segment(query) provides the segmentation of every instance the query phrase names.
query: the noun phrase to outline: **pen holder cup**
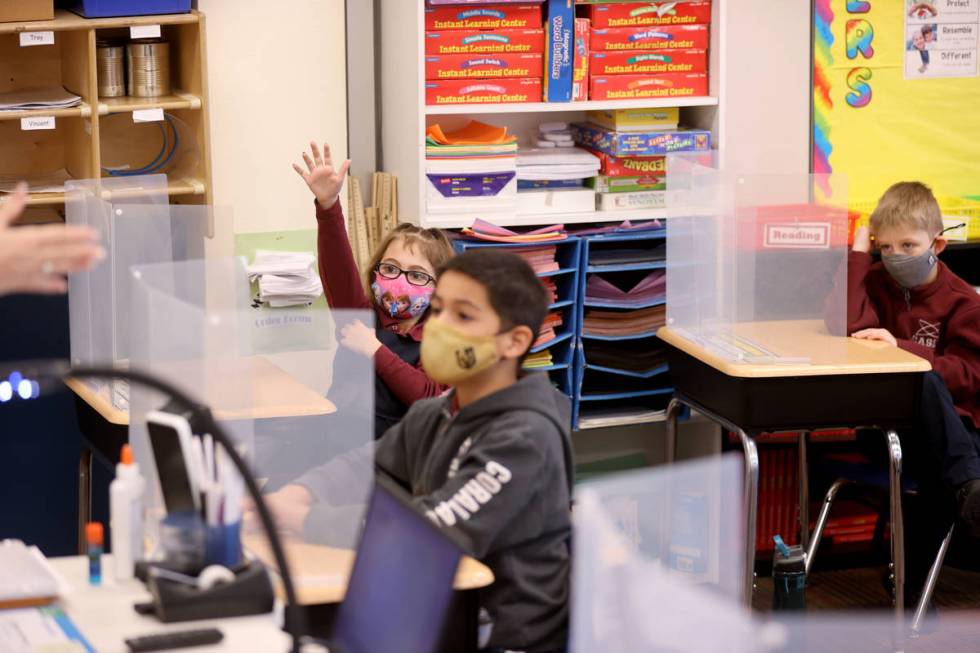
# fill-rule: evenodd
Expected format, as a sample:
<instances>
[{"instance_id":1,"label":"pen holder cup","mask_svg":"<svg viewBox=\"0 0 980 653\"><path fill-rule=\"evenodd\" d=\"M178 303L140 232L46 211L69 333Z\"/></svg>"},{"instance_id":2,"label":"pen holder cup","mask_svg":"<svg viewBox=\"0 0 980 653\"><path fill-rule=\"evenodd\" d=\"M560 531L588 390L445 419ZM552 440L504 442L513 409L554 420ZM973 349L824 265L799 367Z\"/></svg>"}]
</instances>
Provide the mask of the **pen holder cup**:
<instances>
[{"instance_id":1,"label":"pen holder cup","mask_svg":"<svg viewBox=\"0 0 980 653\"><path fill-rule=\"evenodd\" d=\"M206 532L205 565L220 565L230 568L236 568L241 562L242 557L241 538L241 521L231 524L208 526Z\"/></svg>"}]
</instances>

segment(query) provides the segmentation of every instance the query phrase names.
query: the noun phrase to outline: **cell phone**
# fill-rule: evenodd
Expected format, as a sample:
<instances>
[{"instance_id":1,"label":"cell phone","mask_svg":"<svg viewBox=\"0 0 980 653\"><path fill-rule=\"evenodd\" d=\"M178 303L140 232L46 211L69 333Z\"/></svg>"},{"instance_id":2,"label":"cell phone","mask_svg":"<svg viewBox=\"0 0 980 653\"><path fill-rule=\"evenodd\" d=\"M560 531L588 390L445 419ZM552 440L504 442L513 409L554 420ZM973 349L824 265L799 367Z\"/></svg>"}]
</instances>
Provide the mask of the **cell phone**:
<instances>
[{"instance_id":1,"label":"cell phone","mask_svg":"<svg viewBox=\"0 0 980 653\"><path fill-rule=\"evenodd\" d=\"M150 441L165 506L168 513L187 511L200 511L202 466L200 446L195 442L190 424L184 416L163 411L150 411L145 416Z\"/></svg>"}]
</instances>

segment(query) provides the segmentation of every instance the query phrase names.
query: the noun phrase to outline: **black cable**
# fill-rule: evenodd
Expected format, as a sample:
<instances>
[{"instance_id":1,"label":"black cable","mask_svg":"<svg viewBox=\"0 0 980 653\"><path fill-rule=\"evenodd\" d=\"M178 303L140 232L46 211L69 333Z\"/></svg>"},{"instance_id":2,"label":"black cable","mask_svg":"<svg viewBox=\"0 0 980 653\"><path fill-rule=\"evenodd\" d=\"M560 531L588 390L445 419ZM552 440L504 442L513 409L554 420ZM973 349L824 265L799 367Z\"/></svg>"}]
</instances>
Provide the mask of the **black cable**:
<instances>
[{"instance_id":1,"label":"black cable","mask_svg":"<svg viewBox=\"0 0 980 653\"><path fill-rule=\"evenodd\" d=\"M284 631L292 637L292 653L299 653L301 648L301 632L305 632L302 614L298 607L295 591L284 550L270 512L263 498L259 487L248 467L235 448L231 439L214 419L208 407L195 401L176 387L147 373L130 368L126 370L120 369L82 366L69 369L62 373L62 379L106 378L123 380L150 388L169 396L171 400L183 406L224 449L242 477L253 500L263 526L267 532L270 546L282 580L286 601L283 619ZM294 608L294 615L289 615L289 608Z\"/></svg>"}]
</instances>

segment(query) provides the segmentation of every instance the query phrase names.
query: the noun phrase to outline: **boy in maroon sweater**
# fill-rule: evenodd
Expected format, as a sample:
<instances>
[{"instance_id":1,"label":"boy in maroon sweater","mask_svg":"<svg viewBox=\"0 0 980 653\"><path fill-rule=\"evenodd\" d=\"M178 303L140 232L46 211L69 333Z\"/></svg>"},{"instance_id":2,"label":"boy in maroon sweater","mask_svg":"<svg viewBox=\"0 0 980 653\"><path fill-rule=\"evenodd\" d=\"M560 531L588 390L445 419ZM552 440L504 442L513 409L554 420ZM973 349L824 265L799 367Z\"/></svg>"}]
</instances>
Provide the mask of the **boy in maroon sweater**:
<instances>
[{"instance_id":1,"label":"boy in maroon sweater","mask_svg":"<svg viewBox=\"0 0 980 653\"><path fill-rule=\"evenodd\" d=\"M946 248L941 211L929 187L917 182L901 182L886 190L871 217L871 227L858 230L848 262L848 332L855 338L884 341L918 355L932 363L933 371L924 376L920 426L915 434L903 434L903 448L924 494L941 503L928 507L937 516L946 514L945 506L951 506L950 496L955 497L960 518L980 536L980 437L977 432L980 414L980 298L975 289L951 272L936 256ZM871 234L882 259L880 263L871 262Z\"/></svg>"}]
</instances>

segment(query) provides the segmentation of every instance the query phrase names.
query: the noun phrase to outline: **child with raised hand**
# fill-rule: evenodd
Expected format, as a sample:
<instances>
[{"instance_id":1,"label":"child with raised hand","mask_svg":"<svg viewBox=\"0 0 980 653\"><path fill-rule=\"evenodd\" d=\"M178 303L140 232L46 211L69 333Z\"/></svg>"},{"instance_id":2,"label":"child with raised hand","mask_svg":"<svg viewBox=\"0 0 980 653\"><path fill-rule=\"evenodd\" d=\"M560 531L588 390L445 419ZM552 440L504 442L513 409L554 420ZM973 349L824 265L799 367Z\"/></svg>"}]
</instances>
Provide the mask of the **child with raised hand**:
<instances>
[{"instance_id":1,"label":"child with raised hand","mask_svg":"<svg viewBox=\"0 0 980 653\"><path fill-rule=\"evenodd\" d=\"M374 437L378 438L389 428L400 421L412 403L420 399L440 395L446 388L428 377L420 366L420 345L423 325L428 313L429 300L435 288L436 270L453 256L450 240L440 231L403 224L388 234L373 255L362 282L347 235L339 194L351 162L347 160L335 168L327 143L321 150L317 143L311 141L309 153L303 152L304 168L296 164L292 166L315 196L319 272L329 306L338 309L365 309L373 307L378 315L375 329L356 321L343 327L340 334L342 346L348 350L373 358L376 377L375 394Z\"/></svg>"}]
</instances>

